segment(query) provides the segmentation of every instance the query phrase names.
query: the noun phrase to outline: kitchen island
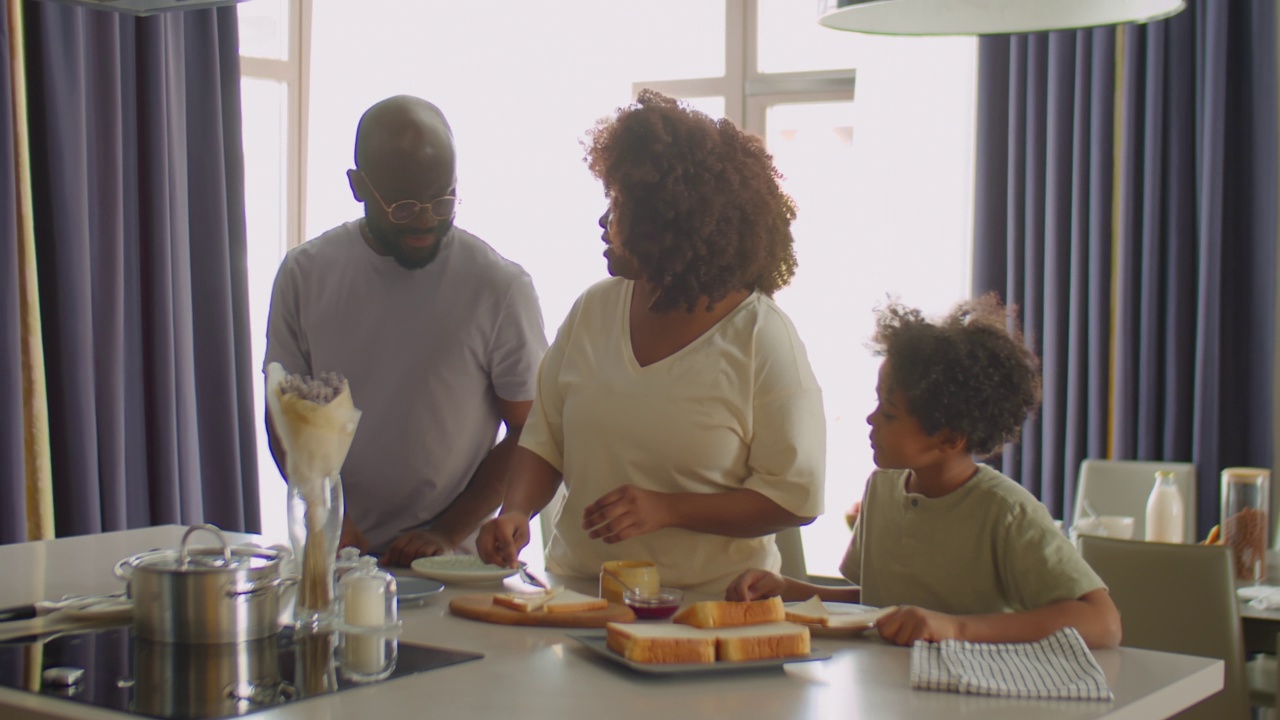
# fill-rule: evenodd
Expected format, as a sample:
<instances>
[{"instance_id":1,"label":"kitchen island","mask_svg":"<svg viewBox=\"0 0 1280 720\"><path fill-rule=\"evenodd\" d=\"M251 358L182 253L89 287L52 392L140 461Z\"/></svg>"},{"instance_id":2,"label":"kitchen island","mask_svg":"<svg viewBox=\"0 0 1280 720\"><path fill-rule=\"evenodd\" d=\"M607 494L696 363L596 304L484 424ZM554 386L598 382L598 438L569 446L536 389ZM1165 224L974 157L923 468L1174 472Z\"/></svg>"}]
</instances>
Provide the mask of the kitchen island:
<instances>
[{"instance_id":1,"label":"kitchen island","mask_svg":"<svg viewBox=\"0 0 1280 720\"><path fill-rule=\"evenodd\" d=\"M254 720L401 718L522 718L556 720L667 720L677 718L935 718L942 717L1107 719L1168 717L1222 689L1222 661L1127 648L1094 652L1116 697L1112 702L1013 700L911 690L908 683L909 649L886 644L872 633L849 639L813 638L814 650L832 653L830 660L788 664L784 667L744 672L652 677L606 661L567 636L565 629L496 625L457 618L448 612L448 600L456 594L502 590L500 583L490 585L450 587L402 613L402 642L484 653L485 658L254 712ZM129 531L0 547L0 565L6 576L0 587L0 608L73 594L108 592L122 587L110 570L119 559L155 548L177 548L185 527L163 526ZM118 720L135 716L10 688L0 688L0 718L11 720L45 719ZM249 542L254 537L229 533L235 543Z\"/></svg>"}]
</instances>

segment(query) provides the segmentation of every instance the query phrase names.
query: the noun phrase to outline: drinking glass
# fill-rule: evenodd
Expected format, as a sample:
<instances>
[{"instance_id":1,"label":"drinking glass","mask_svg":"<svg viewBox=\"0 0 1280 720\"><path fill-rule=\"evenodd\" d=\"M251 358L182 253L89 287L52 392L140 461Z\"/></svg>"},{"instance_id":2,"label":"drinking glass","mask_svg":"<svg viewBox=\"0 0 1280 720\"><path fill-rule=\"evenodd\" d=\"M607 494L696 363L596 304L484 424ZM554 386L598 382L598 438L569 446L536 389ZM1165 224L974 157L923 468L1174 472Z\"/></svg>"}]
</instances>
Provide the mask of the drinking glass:
<instances>
[{"instance_id":1,"label":"drinking glass","mask_svg":"<svg viewBox=\"0 0 1280 720\"><path fill-rule=\"evenodd\" d=\"M1221 533L1223 543L1230 548L1237 580L1243 583L1259 584L1266 578L1266 551L1267 545L1270 471L1266 469L1235 467L1221 471L1221 496L1222 500Z\"/></svg>"}]
</instances>

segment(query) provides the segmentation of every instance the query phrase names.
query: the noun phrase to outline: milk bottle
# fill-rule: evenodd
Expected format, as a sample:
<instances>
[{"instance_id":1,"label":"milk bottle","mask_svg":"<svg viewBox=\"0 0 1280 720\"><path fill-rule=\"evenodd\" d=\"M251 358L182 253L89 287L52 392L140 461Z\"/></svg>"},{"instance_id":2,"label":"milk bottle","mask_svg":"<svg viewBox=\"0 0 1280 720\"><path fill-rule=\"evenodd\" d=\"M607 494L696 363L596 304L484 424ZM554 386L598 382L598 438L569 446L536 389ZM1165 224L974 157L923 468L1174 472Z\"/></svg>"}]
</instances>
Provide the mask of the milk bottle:
<instances>
[{"instance_id":1,"label":"milk bottle","mask_svg":"<svg viewBox=\"0 0 1280 720\"><path fill-rule=\"evenodd\" d=\"M1146 507L1146 541L1180 543L1185 542L1184 505L1174 477L1174 473L1170 471L1156 471L1155 482Z\"/></svg>"}]
</instances>

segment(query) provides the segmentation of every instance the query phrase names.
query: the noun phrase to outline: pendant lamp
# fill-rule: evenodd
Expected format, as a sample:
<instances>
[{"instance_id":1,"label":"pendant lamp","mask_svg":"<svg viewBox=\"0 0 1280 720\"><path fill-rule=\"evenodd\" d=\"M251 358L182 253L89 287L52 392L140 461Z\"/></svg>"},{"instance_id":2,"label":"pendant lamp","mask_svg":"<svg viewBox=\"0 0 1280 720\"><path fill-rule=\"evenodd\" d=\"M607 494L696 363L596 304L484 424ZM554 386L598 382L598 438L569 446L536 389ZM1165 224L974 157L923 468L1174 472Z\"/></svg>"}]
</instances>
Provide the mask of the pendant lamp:
<instances>
[{"instance_id":1,"label":"pendant lamp","mask_svg":"<svg viewBox=\"0 0 1280 720\"><path fill-rule=\"evenodd\" d=\"M215 7L233 5L246 0L51 0L61 3L137 16L147 16L159 13L210 8Z\"/></svg>"},{"instance_id":2,"label":"pendant lamp","mask_svg":"<svg viewBox=\"0 0 1280 720\"><path fill-rule=\"evenodd\" d=\"M1022 33L1092 27L1131 22L1148 22L1169 17L1185 9L1185 0L820 0L820 24L833 29L884 35L972 35Z\"/></svg>"}]
</instances>

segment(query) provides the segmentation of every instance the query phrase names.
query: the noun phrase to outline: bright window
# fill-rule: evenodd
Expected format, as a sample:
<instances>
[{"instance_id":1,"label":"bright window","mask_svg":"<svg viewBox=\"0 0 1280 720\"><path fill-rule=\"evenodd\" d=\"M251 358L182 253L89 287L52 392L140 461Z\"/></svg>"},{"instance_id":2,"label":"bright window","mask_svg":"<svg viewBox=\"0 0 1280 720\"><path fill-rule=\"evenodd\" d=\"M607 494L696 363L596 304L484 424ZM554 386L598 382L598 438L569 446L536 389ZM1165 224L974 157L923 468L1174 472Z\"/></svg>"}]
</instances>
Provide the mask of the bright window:
<instances>
[{"instance_id":1,"label":"bright window","mask_svg":"<svg viewBox=\"0 0 1280 720\"><path fill-rule=\"evenodd\" d=\"M262 533L273 542L288 542L285 520L285 484L269 451L265 433L264 377L260 371L265 352L267 319L275 272L288 249L299 242L301 156L300 158L302 77L301 32L306 3L295 0L257 0L237 6L240 33L243 145L245 164L246 220L251 343Z\"/></svg>"},{"instance_id":2,"label":"bright window","mask_svg":"<svg viewBox=\"0 0 1280 720\"><path fill-rule=\"evenodd\" d=\"M552 337L577 294L605 274L596 220L605 206L602 190L583 164L582 139L598 119L631 100L641 84L686 98L709 114L724 116L765 137L800 209L795 229L800 266L795 283L776 298L797 325L823 389L828 417L827 515L803 531L810 572L834 576L849 535L843 519L872 468L864 418L871 409L878 361L866 350L874 306L890 294L938 313L968 294L976 44L971 38L873 38L818 27L812 4L778 0L653 0L643 3L562 2L485 4L441 0L349 2L313 0L307 24L305 124L294 125L293 138L306 137L304 172L292 187L306 187L299 237L311 237L361 214L346 182L357 120L365 107L399 92L425 97L442 107L455 131L459 161L460 224L530 271L541 297L548 335ZM264 500L264 526L283 525L283 511L274 519ZM251 301L265 319L266 297L252 294ZM280 481L271 465L263 487Z\"/></svg>"}]
</instances>

